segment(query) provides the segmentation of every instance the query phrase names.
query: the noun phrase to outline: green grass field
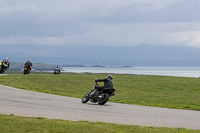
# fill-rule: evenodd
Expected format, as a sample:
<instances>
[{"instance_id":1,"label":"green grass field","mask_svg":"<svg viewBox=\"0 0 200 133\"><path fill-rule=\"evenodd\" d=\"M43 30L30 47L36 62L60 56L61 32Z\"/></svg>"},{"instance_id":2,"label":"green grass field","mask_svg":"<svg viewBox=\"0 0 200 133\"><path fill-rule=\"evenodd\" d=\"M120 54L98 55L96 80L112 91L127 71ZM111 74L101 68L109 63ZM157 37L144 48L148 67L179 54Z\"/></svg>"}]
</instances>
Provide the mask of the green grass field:
<instances>
[{"instance_id":1,"label":"green grass field","mask_svg":"<svg viewBox=\"0 0 200 133\"><path fill-rule=\"evenodd\" d=\"M161 76L149 76L127 75L121 75L113 74L114 80L113 80L116 91L116 96L111 97L109 101L114 102L140 105L171 108L181 109L196 110L200 111L200 78L173 77ZM17 74L1 76L0 80L0 84L28 90L36 91L40 92L53 94L67 96L80 98L92 88L94 84L94 79L104 78L108 75L102 74L79 74L67 73L59 75L49 74L33 74L33 73L29 75Z\"/></svg>"},{"instance_id":2,"label":"green grass field","mask_svg":"<svg viewBox=\"0 0 200 133\"><path fill-rule=\"evenodd\" d=\"M178 77L156 76L148 76L126 75L118 75L114 74L114 87L116 90L116 96L111 97L110 101L114 102L132 104L152 106L172 108L186 109L195 110L200 110L200 78L186 78ZM133 132L142 133L195 133L200 132L200 130L193 130L178 128L163 128L138 126L113 124L98 122L76 121L53 120L44 118L37 118L23 117L11 115L0 115L0 133L14 133L37 132L48 133L55 132L67 132L71 133L75 132L86 133L130 133L135 133ZM36 91L46 93L80 98L92 88L94 84L94 80L100 78L104 78L108 75L102 74L81 74L67 73L59 75L54 75L50 73L32 73L29 75L24 75L19 72L13 72L16 74L11 74L14 73L9 71L10 75L0 76L0 84L10 86L27 90Z\"/></svg>"},{"instance_id":3,"label":"green grass field","mask_svg":"<svg viewBox=\"0 0 200 133\"><path fill-rule=\"evenodd\" d=\"M153 127L138 126L128 125L112 124L100 122L77 121L73 121L67 120L69 121L63 120L54 119L49 119L38 117L31 118L29 117L25 117L10 115L1 115L0 113L0 133L199 133L200 131L200 130L194 130L179 128L167 128L163 127L159 128Z\"/></svg>"}]
</instances>

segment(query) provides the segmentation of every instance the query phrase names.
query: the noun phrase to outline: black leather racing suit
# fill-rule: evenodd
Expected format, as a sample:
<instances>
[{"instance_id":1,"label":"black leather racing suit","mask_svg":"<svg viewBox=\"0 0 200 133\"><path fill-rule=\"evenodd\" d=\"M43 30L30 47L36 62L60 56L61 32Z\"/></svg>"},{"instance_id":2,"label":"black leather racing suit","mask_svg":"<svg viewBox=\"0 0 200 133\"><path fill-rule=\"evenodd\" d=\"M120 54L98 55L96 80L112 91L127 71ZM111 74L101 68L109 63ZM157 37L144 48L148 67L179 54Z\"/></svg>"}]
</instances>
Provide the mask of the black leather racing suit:
<instances>
[{"instance_id":1,"label":"black leather racing suit","mask_svg":"<svg viewBox=\"0 0 200 133\"><path fill-rule=\"evenodd\" d=\"M32 64L32 62L27 61L25 64L25 66L27 66L29 70L31 70Z\"/></svg>"},{"instance_id":2,"label":"black leather racing suit","mask_svg":"<svg viewBox=\"0 0 200 133\"><path fill-rule=\"evenodd\" d=\"M9 69L10 64L8 60L3 60L2 63L1 67L2 69L6 69L6 71L8 67ZM6 68L4 65L4 64L8 66Z\"/></svg>"},{"instance_id":3,"label":"black leather racing suit","mask_svg":"<svg viewBox=\"0 0 200 133\"><path fill-rule=\"evenodd\" d=\"M95 88L99 90L100 91L104 90L102 89L108 89L106 88L110 89L113 88L113 83L111 79L106 78L104 79L98 79L94 81L97 82L104 82L104 86L96 86Z\"/></svg>"}]
</instances>

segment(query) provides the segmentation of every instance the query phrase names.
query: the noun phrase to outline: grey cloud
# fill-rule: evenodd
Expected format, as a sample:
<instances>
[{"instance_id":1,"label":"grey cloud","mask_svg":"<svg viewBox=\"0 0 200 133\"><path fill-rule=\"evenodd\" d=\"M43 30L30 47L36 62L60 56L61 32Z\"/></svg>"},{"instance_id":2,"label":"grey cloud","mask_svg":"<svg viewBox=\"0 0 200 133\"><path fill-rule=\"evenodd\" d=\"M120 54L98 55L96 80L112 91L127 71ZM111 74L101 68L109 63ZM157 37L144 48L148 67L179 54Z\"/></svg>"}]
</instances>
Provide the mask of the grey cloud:
<instances>
[{"instance_id":1,"label":"grey cloud","mask_svg":"<svg viewBox=\"0 0 200 133\"><path fill-rule=\"evenodd\" d=\"M200 6L200 1L196 0L149 0L134 0L130 1L116 0L66 0L57 0L59 1L49 0L36 1L24 0L13 1L5 0L1 0L0 11L0 44L24 44L47 45L136 45L146 43L144 44L169 45L187 45L195 47L199 47L200 41L198 38L200 33L199 24L200 17L198 13L200 11L199 4Z\"/></svg>"}]
</instances>

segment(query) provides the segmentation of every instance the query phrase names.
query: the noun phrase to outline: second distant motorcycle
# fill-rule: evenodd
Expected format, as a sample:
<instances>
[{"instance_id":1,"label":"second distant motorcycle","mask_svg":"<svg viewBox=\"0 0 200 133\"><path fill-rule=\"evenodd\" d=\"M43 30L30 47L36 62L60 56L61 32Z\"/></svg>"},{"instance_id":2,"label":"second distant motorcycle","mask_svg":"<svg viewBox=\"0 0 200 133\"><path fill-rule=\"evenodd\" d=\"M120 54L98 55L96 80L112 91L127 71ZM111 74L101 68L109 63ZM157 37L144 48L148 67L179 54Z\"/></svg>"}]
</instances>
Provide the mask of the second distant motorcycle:
<instances>
[{"instance_id":1,"label":"second distant motorcycle","mask_svg":"<svg viewBox=\"0 0 200 133\"><path fill-rule=\"evenodd\" d=\"M60 74L61 72L59 67L57 66L54 70L54 74Z\"/></svg>"},{"instance_id":2,"label":"second distant motorcycle","mask_svg":"<svg viewBox=\"0 0 200 133\"><path fill-rule=\"evenodd\" d=\"M25 74L29 74L31 70L32 65L33 67L31 60L30 59L23 65L25 65L24 68L23 73Z\"/></svg>"},{"instance_id":3,"label":"second distant motorcycle","mask_svg":"<svg viewBox=\"0 0 200 133\"><path fill-rule=\"evenodd\" d=\"M23 74L26 74L24 75L29 74L30 74L30 70L28 66L26 64L24 67Z\"/></svg>"}]
</instances>

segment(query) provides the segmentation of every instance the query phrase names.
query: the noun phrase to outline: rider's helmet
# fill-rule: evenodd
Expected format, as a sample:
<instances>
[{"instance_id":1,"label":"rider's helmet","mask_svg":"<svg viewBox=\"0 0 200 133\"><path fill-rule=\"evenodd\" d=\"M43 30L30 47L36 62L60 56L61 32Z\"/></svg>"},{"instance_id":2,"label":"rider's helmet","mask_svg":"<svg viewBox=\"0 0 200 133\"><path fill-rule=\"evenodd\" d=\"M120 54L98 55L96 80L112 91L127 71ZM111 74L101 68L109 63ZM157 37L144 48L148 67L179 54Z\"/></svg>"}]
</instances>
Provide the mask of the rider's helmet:
<instances>
[{"instance_id":1,"label":"rider's helmet","mask_svg":"<svg viewBox=\"0 0 200 133\"><path fill-rule=\"evenodd\" d=\"M8 60L8 58L5 59Z\"/></svg>"},{"instance_id":2,"label":"rider's helmet","mask_svg":"<svg viewBox=\"0 0 200 133\"><path fill-rule=\"evenodd\" d=\"M113 76L112 75L108 75L107 78L111 80L113 79Z\"/></svg>"}]
</instances>

